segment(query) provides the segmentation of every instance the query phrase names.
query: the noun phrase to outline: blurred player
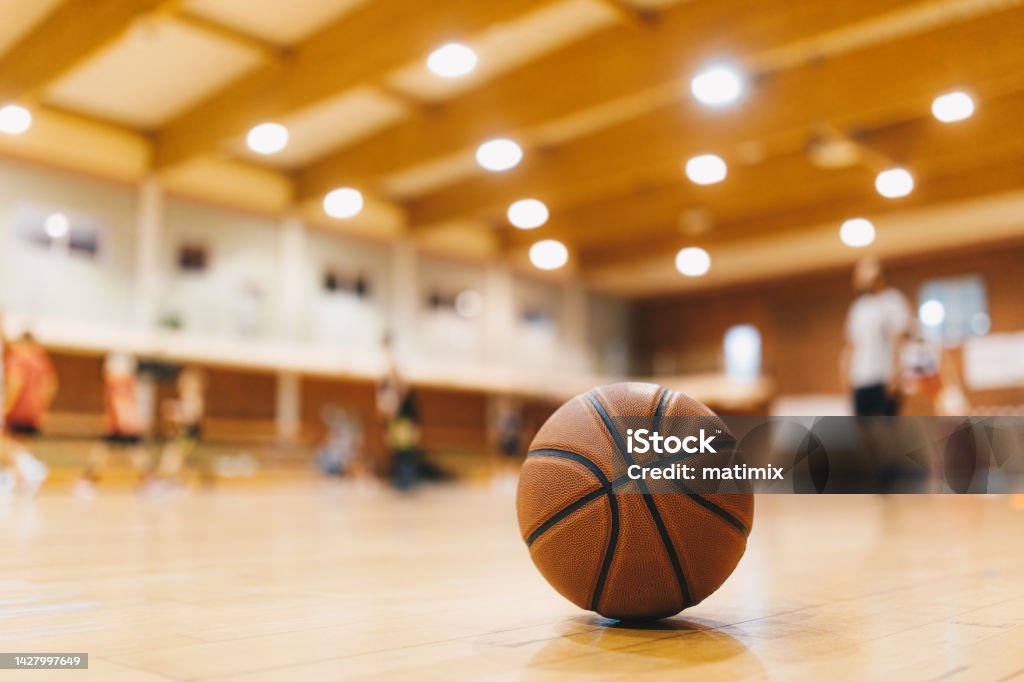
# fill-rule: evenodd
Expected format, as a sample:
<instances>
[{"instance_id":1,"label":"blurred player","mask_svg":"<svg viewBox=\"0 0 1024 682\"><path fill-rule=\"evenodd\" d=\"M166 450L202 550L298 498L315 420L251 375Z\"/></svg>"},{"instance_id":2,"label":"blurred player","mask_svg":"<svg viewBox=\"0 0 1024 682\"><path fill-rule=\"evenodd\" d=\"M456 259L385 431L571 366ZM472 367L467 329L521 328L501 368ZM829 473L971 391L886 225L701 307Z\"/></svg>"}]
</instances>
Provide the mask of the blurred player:
<instances>
[{"instance_id":1,"label":"blurred player","mask_svg":"<svg viewBox=\"0 0 1024 682\"><path fill-rule=\"evenodd\" d=\"M7 437L4 417L5 409L0 409L0 501L12 495L15 484L15 478L13 458L13 443L9 442ZM6 360L5 350L6 338L6 328L3 309L0 307L0 406L6 408L6 386L4 380L4 367Z\"/></svg>"},{"instance_id":2,"label":"blurred player","mask_svg":"<svg viewBox=\"0 0 1024 682\"><path fill-rule=\"evenodd\" d=\"M970 414L970 408L956 364L956 357L939 342L925 334L922 325L916 323L911 325L911 331L901 353L904 392L907 406L902 412L907 415L924 416L965 416ZM918 442L925 441L929 455L928 467L931 473L932 492L942 490L943 453L925 432L916 437ZM948 438L957 428L954 421L940 426L939 436L943 439Z\"/></svg>"},{"instance_id":3,"label":"blurred player","mask_svg":"<svg viewBox=\"0 0 1024 682\"><path fill-rule=\"evenodd\" d=\"M56 394L58 385L56 373L48 353L38 344L29 332L25 332L15 341L7 345L4 355L5 398L4 409L4 420L6 429L16 440L31 438L39 434L41 424Z\"/></svg>"},{"instance_id":4,"label":"blurred player","mask_svg":"<svg viewBox=\"0 0 1024 682\"><path fill-rule=\"evenodd\" d=\"M497 447L498 452L507 458L517 458L523 454L523 408L522 401L519 397L508 395L510 396L500 396L497 401L494 427Z\"/></svg>"},{"instance_id":5,"label":"blurred player","mask_svg":"<svg viewBox=\"0 0 1024 682\"><path fill-rule=\"evenodd\" d=\"M158 475L164 483L175 484L180 482L183 465L194 452L202 435L202 423L205 413L205 400L206 378L201 369L194 367L185 367L179 374L177 382L178 396L175 400L169 401L165 407L165 415L173 427L173 435L161 454Z\"/></svg>"},{"instance_id":6,"label":"blurred player","mask_svg":"<svg viewBox=\"0 0 1024 682\"><path fill-rule=\"evenodd\" d=\"M499 488L515 490L521 461L520 457L524 454L525 438L524 407L522 398L514 395L496 395L489 401L488 420L488 435L492 450L496 456L492 460L492 484Z\"/></svg>"},{"instance_id":7,"label":"blurred player","mask_svg":"<svg viewBox=\"0 0 1024 682\"><path fill-rule=\"evenodd\" d=\"M104 369L105 432L103 443L93 448L89 455L82 479L76 483L75 490L78 495L84 497L92 496L112 453L122 451L128 454L131 465L139 472L142 483L146 483L151 473L151 468L148 455L143 445L143 439L145 427L140 408L136 375L137 362L130 354L113 352L106 358Z\"/></svg>"},{"instance_id":8,"label":"blurred player","mask_svg":"<svg viewBox=\"0 0 1024 682\"><path fill-rule=\"evenodd\" d=\"M29 496L34 495L49 474L46 465L31 454L27 448L27 442L39 434L41 423L47 412L57 391L57 376L49 356L35 341L30 332L23 332L14 343L4 343L4 322L0 315L0 349L3 353L3 368L0 372L0 385L3 389L2 432L0 436L0 496L8 495L15 490Z\"/></svg>"},{"instance_id":9,"label":"blurred player","mask_svg":"<svg viewBox=\"0 0 1024 682\"><path fill-rule=\"evenodd\" d=\"M377 405L378 415L384 428L384 434L390 457L389 465L393 484L398 488L404 490L411 488L419 482L422 473L420 443L421 439L420 416L417 398L413 390L399 375L391 337L387 334L382 342L385 365L385 370L377 386Z\"/></svg>"},{"instance_id":10,"label":"blurred player","mask_svg":"<svg viewBox=\"0 0 1024 682\"><path fill-rule=\"evenodd\" d=\"M7 438L4 417L5 409L0 409L0 501L12 497L16 484L16 469L14 461L14 453L16 444ZM0 307L0 407L6 407L6 389L4 381L5 349L6 339L6 329L3 309Z\"/></svg>"},{"instance_id":11,"label":"blurred player","mask_svg":"<svg viewBox=\"0 0 1024 682\"><path fill-rule=\"evenodd\" d=\"M401 393L401 399L397 410L389 422L387 440L392 456L392 482L399 490L407 490L415 486L423 476L421 444L421 426L419 406L415 392L408 386Z\"/></svg>"},{"instance_id":12,"label":"blurred player","mask_svg":"<svg viewBox=\"0 0 1024 682\"><path fill-rule=\"evenodd\" d=\"M899 412L901 386L900 357L903 344L907 338L911 317L910 309L904 296L897 290L886 286L880 262L876 258L866 257L859 261L854 269L853 284L857 295L848 312L845 331L846 341L840 360L842 380L852 392L855 414L859 416L894 416Z\"/></svg>"},{"instance_id":13,"label":"blurred player","mask_svg":"<svg viewBox=\"0 0 1024 682\"><path fill-rule=\"evenodd\" d=\"M349 411L334 404L326 404L321 411L321 417L326 430L325 438L316 455L317 464L323 473L329 476L340 476L363 473L359 471L362 434L358 419Z\"/></svg>"},{"instance_id":14,"label":"blurred player","mask_svg":"<svg viewBox=\"0 0 1024 682\"><path fill-rule=\"evenodd\" d=\"M384 364L384 369L376 385L376 405L378 424L387 448L388 461L377 461L373 469L378 475L382 475L394 465L394 453L391 443L390 431L392 423L395 419L402 401L403 383L399 374L394 354L393 340L389 334L385 334L381 343L381 348Z\"/></svg>"},{"instance_id":15,"label":"blurred player","mask_svg":"<svg viewBox=\"0 0 1024 682\"><path fill-rule=\"evenodd\" d=\"M970 413L970 408L956 364L956 357L939 342L925 335L920 324L913 324L908 340L903 347L901 359L905 392L914 407L912 414L946 416L963 416Z\"/></svg>"},{"instance_id":16,"label":"blurred player","mask_svg":"<svg viewBox=\"0 0 1024 682\"><path fill-rule=\"evenodd\" d=\"M398 372L397 365L394 355L393 343L390 335L385 335L382 340L381 347L384 363L384 369L376 387L376 405L378 413L385 425L392 418L397 411L401 402L402 382Z\"/></svg>"}]
</instances>

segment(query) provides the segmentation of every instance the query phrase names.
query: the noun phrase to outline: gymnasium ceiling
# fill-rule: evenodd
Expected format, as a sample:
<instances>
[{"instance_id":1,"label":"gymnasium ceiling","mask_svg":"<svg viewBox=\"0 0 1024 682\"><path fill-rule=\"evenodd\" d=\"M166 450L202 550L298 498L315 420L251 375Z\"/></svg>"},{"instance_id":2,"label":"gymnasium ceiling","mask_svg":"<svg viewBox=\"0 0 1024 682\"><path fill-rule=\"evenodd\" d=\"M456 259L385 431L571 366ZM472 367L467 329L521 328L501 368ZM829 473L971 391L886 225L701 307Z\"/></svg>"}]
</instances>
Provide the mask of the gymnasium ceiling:
<instances>
[{"instance_id":1,"label":"gymnasium ceiling","mask_svg":"<svg viewBox=\"0 0 1024 682\"><path fill-rule=\"evenodd\" d=\"M869 216L879 229L876 251L897 254L1024 233L1024 4L1011 0L832 0L825 2L751 0L0 0L0 103L17 102L31 108L36 122L24 136L0 136L0 152L129 182L156 172L172 192L263 212L299 211L318 225L385 239L412 237L429 249L456 255L521 262L528 245L540 238L558 238L571 249L571 270L598 287L633 295L780 274L815 265L846 263L858 254L837 242L837 227L849 216ZM705 64L724 59L744 70L750 79L742 101L727 108L707 108L690 97L688 82ZM479 67L467 78L444 80L426 70L425 56L449 39L471 45L479 55ZM496 136L513 138L525 148L524 162L504 174L484 171L473 160L477 144ZM320 209L323 194L339 185L357 187L368 197L368 209L351 221L333 222ZM944 126L930 115L932 98L954 88L967 89L978 104L974 118ZM551 210L550 222L535 231L516 230L504 218L508 203L524 197L541 198ZM266 120L289 128L290 145L274 157L248 151L245 133ZM696 186L681 171L688 156L715 152L730 165L725 182ZM905 199L883 199L873 189L876 172L901 165L913 172L918 187ZM711 251L714 265L708 278L683 278L673 267L675 252L690 244ZM817 160L822 147L840 151L834 165Z\"/></svg>"}]
</instances>

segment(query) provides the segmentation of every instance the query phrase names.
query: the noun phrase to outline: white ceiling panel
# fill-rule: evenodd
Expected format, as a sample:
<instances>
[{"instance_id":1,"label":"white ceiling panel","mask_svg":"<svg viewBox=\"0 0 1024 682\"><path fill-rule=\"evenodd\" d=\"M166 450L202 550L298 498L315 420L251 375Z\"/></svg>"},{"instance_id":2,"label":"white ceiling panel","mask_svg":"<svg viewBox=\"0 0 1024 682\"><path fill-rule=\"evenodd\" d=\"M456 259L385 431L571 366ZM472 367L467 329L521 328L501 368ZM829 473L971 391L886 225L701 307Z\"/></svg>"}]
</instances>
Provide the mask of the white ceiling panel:
<instances>
[{"instance_id":1,"label":"white ceiling panel","mask_svg":"<svg viewBox=\"0 0 1024 682\"><path fill-rule=\"evenodd\" d=\"M46 98L50 103L142 130L154 129L183 112L260 62L255 52L169 20L153 19L138 23L124 38L86 62L58 81L50 89Z\"/></svg>"},{"instance_id":2,"label":"white ceiling panel","mask_svg":"<svg viewBox=\"0 0 1024 682\"><path fill-rule=\"evenodd\" d=\"M342 16L369 0L189 0L186 4L186 10L247 34L280 45L295 45L332 21Z\"/></svg>"}]
</instances>

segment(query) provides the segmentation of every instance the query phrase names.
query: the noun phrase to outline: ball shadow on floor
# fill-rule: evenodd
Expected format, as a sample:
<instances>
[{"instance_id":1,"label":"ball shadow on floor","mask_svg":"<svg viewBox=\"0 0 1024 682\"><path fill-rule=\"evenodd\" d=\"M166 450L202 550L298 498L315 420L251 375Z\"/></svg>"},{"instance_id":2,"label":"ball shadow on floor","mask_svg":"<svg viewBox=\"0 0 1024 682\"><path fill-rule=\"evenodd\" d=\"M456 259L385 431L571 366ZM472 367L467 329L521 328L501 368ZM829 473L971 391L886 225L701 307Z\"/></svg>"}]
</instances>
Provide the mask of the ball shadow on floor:
<instances>
[{"instance_id":1,"label":"ball shadow on floor","mask_svg":"<svg viewBox=\"0 0 1024 682\"><path fill-rule=\"evenodd\" d=\"M741 639L742 633L733 628L734 634L725 633L726 624L706 620L676 618L648 621L620 621L595 615L572 618L564 623L561 636L551 641L531 659L530 668L552 671L580 670L610 673L637 673L692 668L728 661L730 670L745 678L764 672L759 659Z\"/></svg>"}]
</instances>

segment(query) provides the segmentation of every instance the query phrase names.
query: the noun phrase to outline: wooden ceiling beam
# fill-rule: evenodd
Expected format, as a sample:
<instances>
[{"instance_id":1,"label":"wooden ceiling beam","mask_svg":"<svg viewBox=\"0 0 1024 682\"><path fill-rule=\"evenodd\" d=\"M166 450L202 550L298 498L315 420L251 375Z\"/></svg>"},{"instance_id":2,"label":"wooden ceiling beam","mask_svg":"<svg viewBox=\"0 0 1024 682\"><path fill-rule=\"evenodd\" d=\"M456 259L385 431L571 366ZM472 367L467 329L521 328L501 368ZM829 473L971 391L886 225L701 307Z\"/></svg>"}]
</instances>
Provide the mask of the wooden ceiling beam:
<instances>
[{"instance_id":1,"label":"wooden ceiling beam","mask_svg":"<svg viewBox=\"0 0 1024 682\"><path fill-rule=\"evenodd\" d=\"M932 96L952 87L965 85L980 90L983 97L988 86L1002 90L1024 87L1024 51L1017 26L1024 25L1024 9L1018 6L896 40L773 74L753 85L747 101L730 110L709 110L687 100L542 155L531 155L516 170L497 176L481 175L410 203L414 226L458 218L497 218L510 201L529 195L543 199L555 210L590 201L631 187L682 180L681 163L692 154L722 149L780 134L807 135L809 127L822 122L853 133L856 126L872 127L917 116L928 109Z\"/></svg>"},{"instance_id":2,"label":"wooden ceiling beam","mask_svg":"<svg viewBox=\"0 0 1024 682\"><path fill-rule=\"evenodd\" d=\"M828 170L815 167L803 152L796 152L768 159L758 164L734 168L726 185L699 187L684 181L629 193L554 213L543 229L545 238L559 239L574 246L621 240L629 235L670 232L682 238L686 235L699 239L714 235L720 223L739 213L770 212L805 202L809 196L824 198L848 196L861 187L865 195L873 191L872 175L859 166ZM535 241L538 235L508 227L512 244L521 245Z\"/></svg>"},{"instance_id":3,"label":"wooden ceiling beam","mask_svg":"<svg viewBox=\"0 0 1024 682\"><path fill-rule=\"evenodd\" d=\"M918 181L913 194L898 200L885 199L874 191L871 175L844 177L830 184L825 194L813 186L817 179L830 172L809 167L801 174L794 165L787 173L779 163L765 163L758 176L749 178L746 187L785 191L785 187L798 188L779 201L769 197L770 191L749 199L741 191L731 194L736 204L727 211L721 208L711 230L699 235L685 234L671 219L658 223L654 215L626 230L606 230L588 237L582 230L564 238L585 265L596 267L632 260L641 260L660 253L672 254L687 243L711 247L770 235L777 236L797 229L832 222L838 229L844 219L859 216L875 219L903 209L1013 190L1024 186L1024 131L1011 123L1024 105L1024 93L1005 101L999 110L988 110L993 127L988 127L980 120L973 128L948 126L946 131L931 131L942 124L924 121L895 127L885 135L894 141L904 136L917 140L916 162L910 167ZM964 148L972 149L970 154L962 154Z\"/></svg>"},{"instance_id":4,"label":"wooden ceiling beam","mask_svg":"<svg viewBox=\"0 0 1024 682\"><path fill-rule=\"evenodd\" d=\"M40 92L118 38L140 17L161 5L165 0L67 0L48 15L31 31L14 44L0 59L0 102L37 99Z\"/></svg>"},{"instance_id":5,"label":"wooden ceiling beam","mask_svg":"<svg viewBox=\"0 0 1024 682\"><path fill-rule=\"evenodd\" d=\"M631 3L627 0L599 0L604 4L617 13L625 22L641 26L649 26L654 24L658 20L658 10L640 7Z\"/></svg>"},{"instance_id":6,"label":"wooden ceiling beam","mask_svg":"<svg viewBox=\"0 0 1024 682\"><path fill-rule=\"evenodd\" d=\"M838 231L844 216L861 215L877 220L906 209L997 195L1018 190L1024 183L1024 165L1021 158L1006 162L940 178L934 178L930 185L899 203L879 204L876 209L865 211L865 204L858 198L842 202L832 201L815 203L789 209L783 213L759 217L754 220L722 225L722 233L731 233L736 238L723 238L711 244L705 243L714 258L714 244L733 245L742 244L752 238L752 227L758 227L754 231L764 234L771 233L774 238L783 239L787 236L818 229L822 224L835 224L837 247L839 243ZM631 241L614 244L608 243L599 248L573 253L584 271L598 270L611 266L641 265L656 257L671 261L679 248L696 242L662 231L645 236L641 234ZM922 235L923 242L927 242L927 235Z\"/></svg>"},{"instance_id":7,"label":"wooden ceiling beam","mask_svg":"<svg viewBox=\"0 0 1024 682\"><path fill-rule=\"evenodd\" d=\"M150 13L149 18L154 20L175 21L188 27L257 54L266 62L279 63L290 54L290 49L242 31L216 20L194 12L188 6L187 0L164 0Z\"/></svg>"},{"instance_id":8,"label":"wooden ceiling beam","mask_svg":"<svg viewBox=\"0 0 1024 682\"><path fill-rule=\"evenodd\" d=\"M780 3L775 0L738 0L730 2L686 2L662 12L653 26L640 29L634 24L616 25L556 51L440 107L386 129L309 166L298 175L300 197L313 198L341 184L369 185L392 173L472 149L482 141L497 135L516 137L522 144L545 146L554 132L552 125L572 116L598 111L628 98L630 106L643 112L686 97L686 79L711 55L741 51L751 53L769 50L888 13L902 4L893 0L835 0L829 3Z\"/></svg>"},{"instance_id":9,"label":"wooden ceiling beam","mask_svg":"<svg viewBox=\"0 0 1024 682\"><path fill-rule=\"evenodd\" d=\"M741 225L748 221L754 230L760 216L784 216L796 207L815 202L850 201L857 197L866 210L881 210L898 204L880 197L874 190L874 174L880 169L859 165L841 169L819 169L802 150L734 169L727 183L702 188L687 182L674 182L645 191L633 192L552 214L544 235L576 245L599 245L603 240L618 241L625 235L652 234L660 230L682 238L716 240L729 232L722 225ZM1024 159L1024 133L1017 122L1024 113L1024 90L982 102L977 117L954 125L944 125L927 116L881 128L861 135L861 146L882 158L899 158L917 178L918 187L928 187L933 179L983 166L992 166L1009 159ZM513 245L531 243L537 236L508 227ZM687 217L695 217L697 224L686 225Z\"/></svg>"},{"instance_id":10,"label":"wooden ceiling beam","mask_svg":"<svg viewBox=\"0 0 1024 682\"><path fill-rule=\"evenodd\" d=\"M289 49L239 31L225 25L184 9L175 13L169 14L168 18L201 32L236 45L242 48L256 53L265 61L274 64L279 64L285 61L291 53Z\"/></svg>"},{"instance_id":11,"label":"wooden ceiling beam","mask_svg":"<svg viewBox=\"0 0 1024 682\"><path fill-rule=\"evenodd\" d=\"M544 4L550 0L448 0L425 7L423 0L376 0L365 4L317 33L281 65L264 67L243 77L167 125L157 135L156 161L159 168L173 165L198 155L215 151L221 141L243 133L254 124L288 115L360 84L378 81L408 63L426 58L430 51L447 40L468 37L497 22L519 15Z\"/></svg>"}]
</instances>

